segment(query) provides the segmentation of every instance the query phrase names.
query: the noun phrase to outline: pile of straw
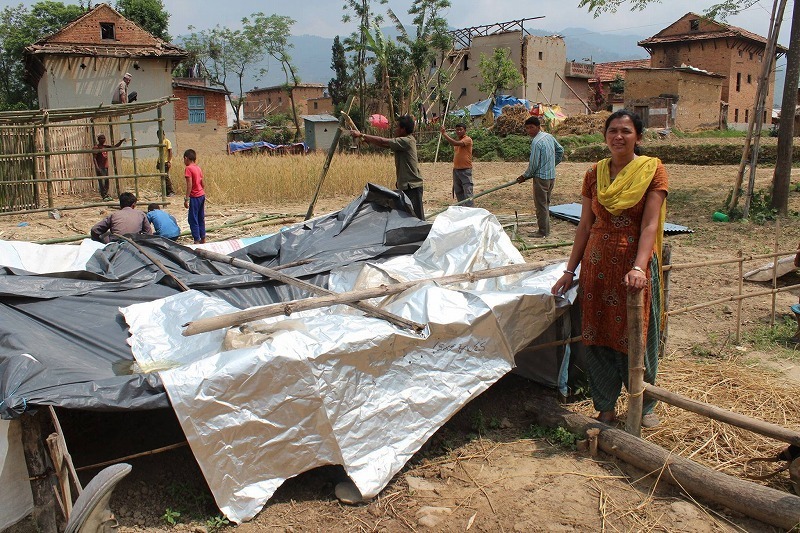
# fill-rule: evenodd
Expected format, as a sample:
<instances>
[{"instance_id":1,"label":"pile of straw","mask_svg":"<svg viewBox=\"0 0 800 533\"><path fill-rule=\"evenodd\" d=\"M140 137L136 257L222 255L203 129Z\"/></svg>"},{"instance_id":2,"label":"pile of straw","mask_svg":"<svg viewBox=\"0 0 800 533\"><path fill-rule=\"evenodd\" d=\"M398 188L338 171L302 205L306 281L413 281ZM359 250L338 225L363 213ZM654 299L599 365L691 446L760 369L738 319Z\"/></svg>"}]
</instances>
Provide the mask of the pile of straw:
<instances>
[{"instance_id":1,"label":"pile of straw","mask_svg":"<svg viewBox=\"0 0 800 533\"><path fill-rule=\"evenodd\" d=\"M530 116L528 109L523 105L507 105L502 108L501 115L496 118L493 129L494 133L499 136L506 136L512 134L525 135L524 124L525 120Z\"/></svg>"},{"instance_id":2,"label":"pile of straw","mask_svg":"<svg viewBox=\"0 0 800 533\"><path fill-rule=\"evenodd\" d=\"M796 431L800 430L800 386L782 382L779 375L746 367L740 363L725 360L701 361L668 357L661 363L657 384L670 391L754 418L771 422ZM695 414L660 402L655 410L662 423L656 428L643 430L643 438L677 454L736 477L747 478L746 474L761 475L770 473L786 463L772 463L754 462L745 470L745 462L752 458L775 456L789 445L787 444ZM768 479L756 482L787 492L792 491L787 471ZM574 404L573 408L591 416L593 412L590 401ZM624 393L617 408L623 427L626 410Z\"/></svg>"},{"instance_id":3,"label":"pile of straw","mask_svg":"<svg viewBox=\"0 0 800 533\"><path fill-rule=\"evenodd\" d=\"M610 113L606 111L599 112L587 115L573 115L568 117L558 125L555 131L556 135L586 135L598 133L602 133L605 122Z\"/></svg>"}]
</instances>

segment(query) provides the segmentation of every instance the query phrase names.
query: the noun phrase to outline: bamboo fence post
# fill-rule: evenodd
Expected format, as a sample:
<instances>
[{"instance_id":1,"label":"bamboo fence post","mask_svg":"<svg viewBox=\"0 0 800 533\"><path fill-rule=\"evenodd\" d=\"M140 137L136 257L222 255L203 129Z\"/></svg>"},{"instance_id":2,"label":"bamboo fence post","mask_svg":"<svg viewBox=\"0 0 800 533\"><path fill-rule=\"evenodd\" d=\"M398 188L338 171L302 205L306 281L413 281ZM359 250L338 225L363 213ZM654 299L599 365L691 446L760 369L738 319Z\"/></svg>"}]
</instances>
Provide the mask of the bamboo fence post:
<instances>
[{"instance_id":1,"label":"bamboo fence post","mask_svg":"<svg viewBox=\"0 0 800 533\"><path fill-rule=\"evenodd\" d=\"M42 131L43 131L43 149L46 155L44 157L45 178L50 181L51 177L51 171L50 164L51 166L50 155L50 148L49 129L48 125L49 121L49 115L45 114ZM46 187L48 203L48 207L52 208L54 204L53 195L53 189L52 182L48 181Z\"/></svg>"},{"instance_id":2,"label":"bamboo fence post","mask_svg":"<svg viewBox=\"0 0 800 533\"><path fill-rule=\"evenodd\" d=\"M345 304L397 294L420 284L432 281L442 286L453 283L474 282L481 279L526 273L547 266L545 262L537 263L522 263L461 274L457 274L436 278L421 279L330 295L308 298L273 304L193 321L185 324L186 328L182 334L187 337L193 335L274 316L287 315L297 312L340 304Z\"/></svg>"},{"instance_id":3,"label":"bamboo fence post","mask_svg":"<svg viewBox=\"0 0 800 533\"><path fill-rule=\"evenodd\" d=\"M220 262L255 272L270 279L305 290L313 294L319 294L338 297L339 294L324 288L290 276L273 269L261 266L233 257L203 249L198 248L193 250L195 254L210 260ZM425 328L424 324L409 320L384 310L376 306L358 301L353 301L346 304L374 317L381 318L397 326L419 332ZM182 335L188 336L185 330Z\"/></svg>"},{"instance_id":4,"label":"bamboo fence post","mask_svg":"<svg viewBox=\"0 0 800 533\"><path fill-rule=\"evenodd\" d=\"M133 169L134 179L134 189L137 200L139 197L138 177L137 160L137 153L135 141L134 132L133 116L129 115L130 138L131 142L132 158Z\"/></svg>"},{"instance_id":5,"label":"bamboo fence post","mask_svg":"<svg viewBox=\"0 0 800 533\"><path fill-rule=\"evenodd\" d=\"M736 335L735 341L738 346L741 341L741 317L743 300L739 299L737 303ZM743 253L741 249L737 253L739 259L738 266L739 273L738 288L738 296L741 297L743 293Z\"/></svg>"},{"instance_id":6,"label":"bamboo fence post","mask_svg":"<svg viewBox=\"0 0 800 533\"><path fill-rule=\"evenodd\" d=\"M771 307L770 328L774 327L775 323L777 293L773 292L772 296ZM777 272L778 258L777 255L773 261L772 276L772 288L777 289ZM778 243L780 228L780 216L776 217L774 244L774 249L777 254L778 248Z\"/></svg>"},{"instance_id":7,"label":"bamboo fence post","mask_svg":"<svg viewBox=\"0 0 800 533\"><path fill-rule=\"evenodd\" d=\"M663 266L671 264L671 245L665 242L662 247L662 270L661 274L662 280L662 303L664 312L663 319L662 329L659 346L659 359L663 358L666 347L666 343L668 338L668 332L669 322L667 313L669 309L670 281L670 270L664 271Z\"/></svg>"},{"instance_id":8,"label":"bamboo fence post","mask_svg":"<svg viewBox=\"0 0 800 533\"><path fill-rule=\"evenodd\" d=\"M306 213L305 220L309 220L313 217L314 207L321 189L322 185L327 174L334 154L338 145L342 129L345 123L345 115L348 115L354 100L354 96L350 96L348 100L346 113L339 117L339 126L336 130L330 147L325 160L315 191Z\"/></svg>"},{"instance_id":9,"label":"bamboo fence post","mask_svg":"<svg viewBox=\"0 0 800 533\"><path fill-rule=\"evenodd\" d=\"M157 127L159 147L157 149L159 157L158 160L158 170L160 174L160 188L162 201L166 201L167 196L166 183L166 167L165 165L166 157L161 157L164 143L163 121L162 110L160 106L157 111Z\"/></svg>"},{"instance_id":10,"label":"bamboo fence post","mask_svg":"<svg viewBox=\"0 0 800 533\"><path fill-rule=\"evenodd\" d=\"M33 496L34 509L32 514L38 531L45 533L56 533L59 529L59 516L56 510L57 504L56 497L53 487L57 484L57 480L47 458L47 452L45 446L44 435L47 431L45 410L39 408L35 413L27 412L20 418L24 453Z\"/></svg>"},{"instance_id":11,"label":"bamboo fence post","mask_svg":"<svg viewBox=\"0 0 800 533\"><path fill-rule=\"evenodd\" d=\"M446 102L445 112L442 118L442 126L444 128L447 115L449 111L449 107L450 101L452 95L452 91L449 91L448 95L447 104ZM438 160L438 155L441 142L442 134L440 130L438 138L436 150L435 154L434 165L435 166Z\"/></svg>"},{"instance_id":12,"label":"bamboo fence post","mask_svg":"<svg viewBox=\"0 0 800 533\"><path fill-rule=\"evenodd\" d=\"M112 151L112 157L114 172L114 180L117 198L121 194L117 156L116 151ZM112 147L116 142L115 133L115 129L112 124L109 128L109 140Z\"/></svg>"},{"instance_id":13,"label":"bamboo fence post","mask_svg":"<svg viewBox=\"0 0 800 533\"><path fill-rule=\"evenodd\" d=\"M643 408L645 334L643 326L644 289L633 291L629 289L627 295L628 360L628 412L625 431L637 437L641 436L641 423Z\"/></svg>"}]
</instances>

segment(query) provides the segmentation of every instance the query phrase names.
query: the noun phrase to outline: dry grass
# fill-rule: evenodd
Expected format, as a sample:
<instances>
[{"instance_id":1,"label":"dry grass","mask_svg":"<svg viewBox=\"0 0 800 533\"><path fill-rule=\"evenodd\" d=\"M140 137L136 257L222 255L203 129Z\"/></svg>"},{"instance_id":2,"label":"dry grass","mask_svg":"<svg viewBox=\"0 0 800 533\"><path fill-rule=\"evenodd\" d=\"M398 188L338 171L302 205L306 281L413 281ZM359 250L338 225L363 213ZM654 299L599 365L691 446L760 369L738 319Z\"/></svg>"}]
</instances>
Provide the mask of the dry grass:
<instances>
[{"instance_id":1,"label":"dry grass","mask_svg":"<svg viewBox=\"0 0 800 533\"><path fill-rule=\"evenodd\" d=\"M658 385L672 392L754 418L767 421L791 429L800 429L800 387L783 381L775 374L755 371L733 360L696 361L685 357L668 357L660 362ZM745 463L748 459L774 456L788 445L778 441L704 417L660 402L655 410L663 422L657 427L643 432L644 438L678 455L694 460L711 468L740 478L772 472L785 463L753 463L745 473ZM781 490L792 492L787 471L767 480L758 482ZM572 405L574 409L590 415L594 413L590 400ZM622 394L617 409L617 413L626 413L626 395Z\"/></svg>"},{"instance_id":2,"label":"dry grass","mask_svg":"<svg viewBox=\"0 0 800 533\"><path fill-rule=\"evenodd\" d=\"M217 204L255 204L308 201L313 195L324 165L326 153L312 153L307 155L272 156L263 154L249 155L208 155L198 154L198 164L203 169L206 192L209 199ZM367 182L394 188L395 175L393 159L389 154L367 154L363 155L345 154L335 154L321 190L322 196L358 196ZM171 181L180 195L184 188L183 163L176 161L171 171ZM139 181L140 188L155 191L159 190L158 178L144 178ZM139 162L140 167L148 170L155 167L155 161ZM132 171L132 164L130 169L123 168L124 172Z\"/></svg>"}]
</instances>

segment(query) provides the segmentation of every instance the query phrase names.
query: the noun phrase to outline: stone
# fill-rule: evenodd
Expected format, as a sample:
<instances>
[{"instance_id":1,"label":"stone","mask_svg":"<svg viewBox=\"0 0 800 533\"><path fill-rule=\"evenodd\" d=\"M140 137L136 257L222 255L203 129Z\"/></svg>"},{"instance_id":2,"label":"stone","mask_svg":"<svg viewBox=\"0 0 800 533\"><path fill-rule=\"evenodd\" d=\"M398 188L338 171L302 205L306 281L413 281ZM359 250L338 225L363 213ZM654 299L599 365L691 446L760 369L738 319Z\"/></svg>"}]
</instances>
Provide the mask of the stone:
<instances>
[{"instance_id":1,"label":"stone","mask_svg":"<svg viewBox=\"0 0 800 533\"><path fill-rule=\"evenodd\" d=\"M345 504L352 505L357 504L363 501L363 497L354 483L350 479L339 483L335 486L334 493L339 501Z\"/></svg>"},{"instance_id":2,"label":"stone","mask_svg":"<svg viewBox=\"0 0 800 533\"><path fill-rule=\"evenodd\" d=\"M432 483L424 479L412 476L406 476L406 481L411 492L431 492L435 490L436 486Z\"/></svg>"},{"instance_id":3,"label":"stone","mask_svg":"<svg viewBox=\"0 0 800 533\"><path fill-rule=\"evenodd\" d=\"M416 517L419 525L431 528L436 528L441 522L444 519L452 513L451 508L441 507L423 506L416 513Z\"/></svg>"}]
</instances>

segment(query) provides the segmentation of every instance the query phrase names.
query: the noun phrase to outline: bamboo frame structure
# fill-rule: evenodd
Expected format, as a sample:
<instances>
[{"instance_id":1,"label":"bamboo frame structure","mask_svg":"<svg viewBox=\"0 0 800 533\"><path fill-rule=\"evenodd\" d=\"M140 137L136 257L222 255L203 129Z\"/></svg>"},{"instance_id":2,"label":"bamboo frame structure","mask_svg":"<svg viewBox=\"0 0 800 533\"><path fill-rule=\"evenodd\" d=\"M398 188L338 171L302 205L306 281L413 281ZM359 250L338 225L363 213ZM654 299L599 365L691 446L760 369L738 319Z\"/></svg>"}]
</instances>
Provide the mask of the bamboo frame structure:
<instances>
[{"instance_id":1,"label":"bamboo frame structure","mask_svg":"<svg viewBox=\"0 0 800 533\"><path fill-rule=\"evenodd\" d=\"M40 197L45 195L47 211L55 208L55 197L61 194L88 191L92 189L91 182L97 179L90 157L99 151L93 148L98 128L108 136L112 146L105 150L111 152L114 168L113 177L117 194L122 191L124 182L133 180L132 189L138 194L139 178L158 176L164 179L163 174L150 172L140 173L137 151L153 147L160 148L164 144L136 144L134 136L134 125L157 122L161 126L161 108L175 98L166 97L155 100L130 104L102 105L97 107L0 112L0 215L36 212L45 207ZM117 152L130 152L133 162L133 174L123 176L118 173ZM117 129L125 125L131 129L131 146L114 147ZM153 110L160 111L157 119L135 118L135 116ZM94 203L79 207L93 207Z\"/></svg>"}]
</instances>

